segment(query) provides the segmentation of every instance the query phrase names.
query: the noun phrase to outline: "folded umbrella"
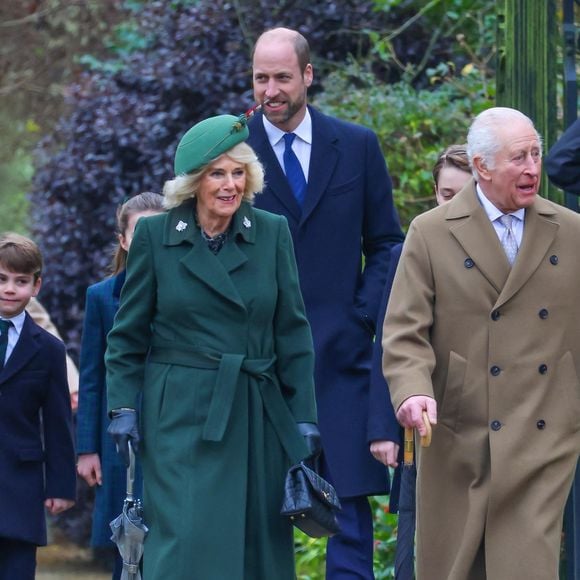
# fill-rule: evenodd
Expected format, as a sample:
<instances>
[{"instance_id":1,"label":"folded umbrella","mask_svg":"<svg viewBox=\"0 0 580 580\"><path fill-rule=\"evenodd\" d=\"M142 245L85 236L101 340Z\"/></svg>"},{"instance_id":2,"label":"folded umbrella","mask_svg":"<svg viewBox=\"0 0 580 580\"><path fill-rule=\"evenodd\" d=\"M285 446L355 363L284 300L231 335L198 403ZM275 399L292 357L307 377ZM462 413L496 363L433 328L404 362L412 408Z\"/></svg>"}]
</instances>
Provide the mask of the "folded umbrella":
<instances>
[{"instance_id":1,"label":"folded umbrella","mask_svg":"<svg viewBox=\"0 0 580 580\"><path fill-rule=\"evenodd\" d=\"M123 561L123 568L120 580L141 580L141 576L139 564L143 554L143 544L148 531L142 516L142 506L141 501L133 497L133 488L135 476L135 456L131 444L129 446L130 464L127 470L127 490L121 514L110 523L112 533L111 540L116 544Z\"/></svg>"},{"instance_id":2,"label":"folded umbrella","mask_svg":"<svg viewBox=\"0 0 580 580\"><path fill-rule=\"evenodd\" d=\"M416 521L416 482L417 472L414 457L414 434L413 429L405 428L404 445L404 458L400 476L399 513L397 531L397 540L395 552L395 580L415 580L415 556L414 552ZM427 435L421 438L421 447L429 447L431 440L431 425L425 411L422 418L427 429Z\"/></svg>"}]
</instances>

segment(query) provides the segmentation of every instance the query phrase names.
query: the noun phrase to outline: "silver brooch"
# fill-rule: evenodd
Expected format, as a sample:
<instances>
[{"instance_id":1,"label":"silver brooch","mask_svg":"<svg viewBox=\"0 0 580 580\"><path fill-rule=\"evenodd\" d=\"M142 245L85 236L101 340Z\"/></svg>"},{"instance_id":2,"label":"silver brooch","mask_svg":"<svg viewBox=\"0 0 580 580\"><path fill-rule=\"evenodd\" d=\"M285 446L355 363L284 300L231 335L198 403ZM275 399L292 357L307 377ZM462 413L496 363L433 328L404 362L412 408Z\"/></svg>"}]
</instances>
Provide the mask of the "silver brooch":
<instances>
[{"instance_id":1,"label":"silver brooch","mask_svg":"<svg viewBox=\"0 0 580 580\"><path fill-rule=\"evenodd\" d=\"M175 230L176 229L179 232L181 232L186 229L188 225L187 223L180 220L176 226Z\"/></svg>"},{"instance_id":2,"label":"silver brooch","mask_svg":"<svg viewBox=\"0 0 580 580\"><path fill-rule=\"evenodd\" d=\"M249 217L244 217L243 221L243 225L244 227L249 228L251 227L251 221L247 218Z\"/></svg>"}]
</instances>

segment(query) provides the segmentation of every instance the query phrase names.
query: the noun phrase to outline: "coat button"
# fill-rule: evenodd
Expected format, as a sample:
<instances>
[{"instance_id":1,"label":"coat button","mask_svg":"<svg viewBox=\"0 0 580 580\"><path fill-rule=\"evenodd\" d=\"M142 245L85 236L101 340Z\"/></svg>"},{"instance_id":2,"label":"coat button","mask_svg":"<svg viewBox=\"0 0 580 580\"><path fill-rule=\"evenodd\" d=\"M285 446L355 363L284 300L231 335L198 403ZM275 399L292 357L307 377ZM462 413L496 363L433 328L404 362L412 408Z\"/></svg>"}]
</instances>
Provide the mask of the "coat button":
<instances>
[{"instance_id":1,"label":"coat button","mask_svg":"<svg viewBox=\"0 0 580 580\"><path fill-rule=\"evenodd\" d=\"M490 373L494 376L498 376L501 372L501 368L495 365L490 368Z\"/></svg>"},{"instance_id":2,"label":"coat button","mask_svg":"<svg viewBox=\"0 0 580 580\"><path fill-rule=\"evenodd\" d=\"M543 430L545 428L546 424L544 420L543 419L539 419L541 420L538 420L536 425L539 430Z\"/></svg>"},{"instance_id":3,"label":"coat button","mask_svg":"<svg viewBox=\"0 0 580 580\"><path fill-rule=\"evenodd\" d=\"M464 264L465 268L469 269L474 267L475 263L474 262L471 258L467 258L466 260L465 258Z\"/></svg>"},{"instance_id":4,"label":"coat button","mask_svg":"<svg viewBox=\"0 0 580 580\"><path fill-rule=\"evenodd\" d=\"M499 310L493 310L491 314L491 319L494 321L496 321L500 319L501 314Z\"/></svg>"},{"instance_id":5,"label":"coat button","mask_svg":"<svg viewBox=\"0 0 580 580\"><path fill-rule=\"evenodd\" d=\"M553 265L557 265L558 263L558 256L556 255L551 255L549 259L551 264Z\"/></svg>"},{"instance_id":6,"label":"coat button","mask_svg":"<svg viewBox=\"0 0 580 580\"><path fill-rule=\"evenodd\" d=\"M494 431L498 431L501 429L502 425L500 421L496 420L495 420L491 422L491 429Z\"/></svg>"},{"instance_id":7,"label":"coat button","mask_svg":"<svg viewBox=\"0 0 580 580\"><path fill-rule=\"evenodd\" d=\"M548 368L546 364L541 364L538 368L538 370L540 374L546 374L548 370Z\"/></svg>"},{"instance_id":8,"label":"coat button","mask_svg":"<svg viewBox=\"0 0 580 580\"><path fill-rule=\"evenodd\" d=\"M542 319L547 319L549 314L548 310L544 308L542 308L538 313L539 317Z\"/></svg>"}]
</instances>

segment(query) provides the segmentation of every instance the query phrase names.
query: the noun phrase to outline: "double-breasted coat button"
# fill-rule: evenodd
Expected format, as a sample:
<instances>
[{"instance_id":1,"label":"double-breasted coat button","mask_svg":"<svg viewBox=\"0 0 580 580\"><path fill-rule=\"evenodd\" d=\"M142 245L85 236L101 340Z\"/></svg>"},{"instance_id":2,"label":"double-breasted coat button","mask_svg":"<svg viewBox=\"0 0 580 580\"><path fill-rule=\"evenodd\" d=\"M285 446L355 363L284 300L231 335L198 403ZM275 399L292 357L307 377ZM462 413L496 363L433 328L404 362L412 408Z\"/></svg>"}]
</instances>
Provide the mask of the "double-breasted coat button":
<instances>
[{"instance_id":1,"label":"double-breasted coat button","mask_svg":"<svg viewBox=\"0 0 580 580\"><path fill-rule=\"evenodd\" d=\"M493 420L490 425L492 430L494 431L498 431L501 429L502 425L500 421L498 420Z\"/></svg>"},{"instance_id":2,"label":"double-breasted coat button","mask_svg":"<svg viewBox=\"0 0 580 580\"><path fill-rule=\"evenodd\" d=\"M501 372L501 368L498 366L495 365L490 368L490 373L494 376L498 376Z\"/></svg>"},{"instance_id":3,"label":"double-breasted coat button","mask_svg":"<svg viewBox=\"0 0 580 580\"><path fill-rule=\"evenodd\" d=\"M558 256L556 255L551 255L549 259L551 264L553 265L557 265L558 263Z\"/></svg>"},{"instance_id":4,"label":"double-breasted coat button","mask_svg":"<svg viewBox=\"0 0 580 580\"><path fill-rule=\"evenodd\" d=\"M538 368L538 370L540 374L546 374L548 370L548 368L546 364L541 364Z\"/></svg>"},{"instance_id":5,"label":"double-breasted coat button","mask_svg":"<svg viewBox=\"0 0 580 580\"><path fill-rule=\"evenodd\" d=\"M541 420L538 420L536 425L539 430L543 430L545 428L546 424L546 423L543 419L539 419Z\"/></svg>"},{"instance_id":6,"label":"double-breasted coat button","mask_svg":"<svg viewBox=\"0 0 580 580\"><path fill-rule=\"evenodd\" d=\"M475 263L474 262L471 258L467 258L464 262L464 266L469 269L474 267Z\"/></svg>"},{"instance_id":7,"label":"double-breasted coat button","mask_svg":"<svg viewBox=\"0 0 580 580\"><path fill-rule=\"evenodd\" d=\"M501 314L499 310L493 310L491 314L491 319L494 321L496 321L500 319Z\"/></svg>"},{"instance_id":8,"label":"double-breasted coat button","mask_svg":"<svg viewBox=\"0 0 580 580\"><path fill-rule=\"evenodd\" d=\"M539 310L538 315L541 319L547 319L549 314L548 310L545 308L543 308Z\"/></svg>"}]
</instances>

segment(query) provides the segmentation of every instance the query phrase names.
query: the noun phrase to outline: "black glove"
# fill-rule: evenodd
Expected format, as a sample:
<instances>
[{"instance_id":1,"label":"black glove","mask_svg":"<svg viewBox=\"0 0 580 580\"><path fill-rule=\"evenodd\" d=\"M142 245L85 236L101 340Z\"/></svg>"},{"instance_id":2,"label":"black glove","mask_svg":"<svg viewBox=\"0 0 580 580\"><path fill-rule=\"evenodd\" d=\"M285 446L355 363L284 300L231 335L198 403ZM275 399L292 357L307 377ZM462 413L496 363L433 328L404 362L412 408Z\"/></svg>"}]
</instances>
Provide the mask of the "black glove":
<instances>
[{"instance_id":1,"label":"black glove","mask_svg":"<svg viewBox=\"0 0 580 580\"><path fill-rule=\"evenodd\" d=\"M140 439L138 427L137 412L133 409L123 408L110 411L111 421L107 431L112 437L116 445L117 452L123 460L127 468L130 466L129 445L130 442L134 452L137 453Z\"/></svg>"},{"instance_id":2,"label":"black glove","mask_svg":"<svg viewBox=\"0 0 580 580\"><path fill-rule=\"evenodd\" d=\"M322 452L322 446L320 433L316 423L299 422L297 426L300 433L304 438L309 451L309 458L317 457Z\"/></svg>"}]
</instances>

